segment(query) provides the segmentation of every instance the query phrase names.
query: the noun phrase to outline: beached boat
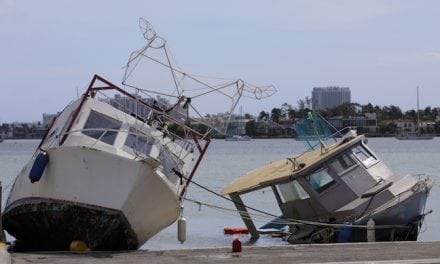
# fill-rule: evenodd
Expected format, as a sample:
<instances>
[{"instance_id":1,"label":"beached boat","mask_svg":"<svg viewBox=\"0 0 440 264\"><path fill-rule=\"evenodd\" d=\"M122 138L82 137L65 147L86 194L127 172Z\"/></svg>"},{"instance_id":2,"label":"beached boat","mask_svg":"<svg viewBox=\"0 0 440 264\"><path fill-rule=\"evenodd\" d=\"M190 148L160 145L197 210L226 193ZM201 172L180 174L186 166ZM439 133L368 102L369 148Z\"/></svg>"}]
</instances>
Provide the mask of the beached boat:
<instances>
[{"instance_id":1,"label":"beached boat","mask_svg":"<svg viewBox=\"0 0 440 264\"><path fill-rule=\"evenodd\" d=\"M287 233L287 240L292 243L355 242L376 241L416 240L425 215L425 204L434 180L428 176L421 178L409 175L400 175L391 171L367 145L367 139L350 129L341 139L323 138L322 119L313 113L309 117L298 123L296 129L311 148L302 154L275 161L247 173L223 189L223 194L231 197L253 238L257 238L261 232L280 231ZM282 214L257 230L249 211L243 203L241 196L267 187L272 189ZM308 131L315 135L315 142L311 142L313 137ZM260 218L262 211L257 211Z\"/></svg>"},{"instance_id":2,"label":"beached boat","mask_svg":"<svg viewBox=\"0 0 440 264\"><path fill-rule=\"evenodd\" d=\"M210 85L206 78L202 81L178 69L171 61L164 40L158 36L147 21L141 19L141 28L148 45L131 54L123 81L124 90L99 76L95 75L86 91L79 99L69 104L53 122L30 160L18 175L9 194L3 214L3 227L16 238L14 249L19 250L68 250L72 241L82 241L92 250L130 250L137 249L158 232L176 221L181 215L181 201L210 143L210 133L215 129L223 133L222 126L227 127L227 122L211 124L197 105L207 94L210 101L214 95L226 98L232 105L224 105L232 111L241 96L252 89L241 80L223 81L221 87ZM140 87L132 78L146 60L172 76L162 84L155 78L153 87L173 88L167 92ZM196 93L190 93L180 85L192 82L197 84ZM162 77L149 67L149 72L140 72L140 76ZM158 50L167 55L160 60ZM260 86L257 90L265 93L266 89ZM198 124L191 127L194 122Z\"/></svg>"}]
</instances>

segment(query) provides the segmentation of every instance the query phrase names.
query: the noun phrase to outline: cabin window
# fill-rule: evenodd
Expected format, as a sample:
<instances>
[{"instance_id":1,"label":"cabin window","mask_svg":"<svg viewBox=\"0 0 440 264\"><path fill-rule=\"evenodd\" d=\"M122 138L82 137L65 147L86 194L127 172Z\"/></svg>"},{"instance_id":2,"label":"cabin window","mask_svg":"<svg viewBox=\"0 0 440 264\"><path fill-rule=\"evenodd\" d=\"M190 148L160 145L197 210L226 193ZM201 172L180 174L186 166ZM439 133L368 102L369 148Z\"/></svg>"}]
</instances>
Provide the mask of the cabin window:
<instances>
[{"instance_id":1,"label":"cabin window","mask_svg":"<svg viewBox=\"0 0 440 264\"><path fill-rule=\"evenodd\" d=\"M113 145L116 138L118 132L121 126L122 122L94 111L91 111L87 120L84 126L85 131L81 132L88 136L99 140L108 144Z\"/></svg>"},{"instance_id":2,"label":"cabin window","mask_svg":"<svg viewBox=\"0 0 440 264\"><path fill-rule=\"evenodd\" d=\"M374 164L377 160L364 146L360 145L358 145L352 149L353 154L367 167L368 167Z\"/></svg>"},{"instance_id":3,"label":"cabin window","mask_svg":"<svg viewBox=\"0 0 440 264\"><path fill-rule=\"evenodd\" d=\"M305 178L312 188L319 193L323 192L325 190L335 183L334 179L329 175L328 170L327 168L323 168L316 171L310 175L305 176Z\"/></svg>"},{"instance_id":4,"label":"cabin window","mask_svg":"<svg viewBox=\"0 0 440 264\"><path fill-rule=\"evenodd\" d=\"M275 185L275 186L280 197L282 203L290 202L294 201L307 199L311 197L308 194L301 186L296 180L282 184L279 184Z\"/></svg>"},{"instance_id":5,"label":"cabin window","mask_svg":"<svg viewBox=\"0 0 440 264\"><path fill-rule=\"evenodd\" d=\"M354 166L356 163L353 159L353 158L346 154L342 154L342 155L338 157L330 162L331 165L337 173L338 175L343 173Z\"/></svg>"},{"instance_id":6,"label":"cabin window","mask_svg":"<svg viewBox=\"0 0 440 264\"><path fill-rule=\"evenodd\" d=\"M146 155L149 155L152 147L154 143L154 138L148 138L146 135L134 128L130 127L129 132L130 132L127 137L125 143L125 145L131 148L140 153L142 153Z\"/></svg>"}]
</instances>

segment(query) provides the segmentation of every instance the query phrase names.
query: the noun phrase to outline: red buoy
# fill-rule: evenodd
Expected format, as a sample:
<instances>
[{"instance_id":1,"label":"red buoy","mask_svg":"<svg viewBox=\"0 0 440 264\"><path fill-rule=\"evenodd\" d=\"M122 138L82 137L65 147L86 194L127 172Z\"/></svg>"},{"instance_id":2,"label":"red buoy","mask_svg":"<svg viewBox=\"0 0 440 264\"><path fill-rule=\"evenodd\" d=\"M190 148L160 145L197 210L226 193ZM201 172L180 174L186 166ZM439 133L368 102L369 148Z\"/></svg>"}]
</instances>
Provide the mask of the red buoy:
<instances>
[{"instance_id":1,"label":"red buoy","mask_svg":"<svg viewBox=\"0 0 440 264\"><path fill-rule=\"evenodd\" d=\"M224 234L248 234L249 232L250 231L246 228L229 227L225 227L224 230Z\"/></svg>"},{"instance_id":2,"label":"red buoy","mask_svg":"<svg viewBox=\"0 0 440 264\"><path fill-rule=\"evenodd\" d=\"M235 238L232 243L232 252L241 252L242 250L242 246L241 241L237 238Z\"/></svg>"}]
</instances>

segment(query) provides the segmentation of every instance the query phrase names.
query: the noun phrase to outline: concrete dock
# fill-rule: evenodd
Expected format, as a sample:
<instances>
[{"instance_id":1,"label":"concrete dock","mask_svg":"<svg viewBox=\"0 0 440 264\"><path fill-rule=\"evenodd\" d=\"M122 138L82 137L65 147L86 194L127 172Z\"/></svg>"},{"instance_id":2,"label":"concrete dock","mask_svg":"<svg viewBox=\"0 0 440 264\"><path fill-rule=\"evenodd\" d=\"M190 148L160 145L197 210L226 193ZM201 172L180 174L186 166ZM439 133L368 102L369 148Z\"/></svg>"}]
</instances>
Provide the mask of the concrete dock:
<instances>
[{"instance_id":1,"label":"concrete dock","mask_svg":"<svg viewBox=\"0 0 440 264\"><path fill-rule=\"evenodd\" d=\"M296 245L257 247L253 246L244 246L241 253L232 253L230 248L216 248L173 250L153 250L122 252L88 252L84 253L56 252L10 253L11 263L58 263L62 264L77 263L99 264L104 263L176 263L180 264L191 263L274 263L278 264L283 263L440 263L440 242L390 242L386 243L364 243Z\"/></svg>"}]
</instances>

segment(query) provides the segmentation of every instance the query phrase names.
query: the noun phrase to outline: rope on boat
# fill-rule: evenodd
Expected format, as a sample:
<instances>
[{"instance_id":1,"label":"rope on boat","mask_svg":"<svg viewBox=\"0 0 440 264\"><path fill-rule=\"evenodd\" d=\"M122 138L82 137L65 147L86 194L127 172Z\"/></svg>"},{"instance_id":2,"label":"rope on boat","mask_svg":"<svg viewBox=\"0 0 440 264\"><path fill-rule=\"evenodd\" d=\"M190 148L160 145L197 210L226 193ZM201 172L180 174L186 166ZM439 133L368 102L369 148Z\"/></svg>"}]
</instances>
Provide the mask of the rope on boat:
<instances>
[{"instance_id":1,"label":"rope on boat","mask_svg":"<svg viewBox=\"0 0 440 264\"><path fill-rule=\"evenodd\" d=\"M248 212L249 217L242 216L244 219L265 221L269 220L275 224L283 224L287 225L292 224L301 224L314 226L321 227L329 227L338 229L347 227L354 228L363 229L367 229L367 225L359 225L339 224L335 224L318 222L293 219L271 220L273 216L269 213L263 214L252 213ZM228 208L216 205L206 203L196 200L189 198L183 198L184 200L195 203L201 207L202 205L214 209L221 211L227 214L235 216L237 211L240 215L243 211ZM376 225L374 229L384 229L397 228L410 229L413 227L406 225ZM431 212L430 210L427 214Z\"/></svg>"},{"instance_id":2,"label":"rope on boat","mask_svg":"<svg viewBox=\"0 0 440 264\"><path fill-rule=\"evenodd\" d=\"M301 224L315 226L320 227L343 228L347 227L363 229L367 229L367 225L338 224L326 223L311 221L287 218L280 220L270 220L273 218L278 218L279 216L272 214L268 212L251 207L244 204L239 204L248 209L259 213L260 214L248 212L249 216L263 220L269 220L273 223L284 224L288 225L291 224ZM241 213L246 213L246 212L234 209L223 207L216 205L206 203L188 198L184 197L180 197L183 199L194 203L199 205L200 208L202 205L225 212L239 212L242 218L252 220L251 217L246 217ZM194 181L190 181L195 185L217 196L226 200L230 201L235 204L233 200L218 193ZM407 225L376 225L375 229L405 228L410 229L413 227ZM422 219L428 214L432 213L432 210L420 216ZM181 176L187 180L187 178L183 175Z\"/></svg>"}]
</instances>

